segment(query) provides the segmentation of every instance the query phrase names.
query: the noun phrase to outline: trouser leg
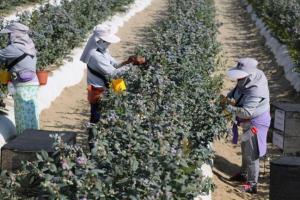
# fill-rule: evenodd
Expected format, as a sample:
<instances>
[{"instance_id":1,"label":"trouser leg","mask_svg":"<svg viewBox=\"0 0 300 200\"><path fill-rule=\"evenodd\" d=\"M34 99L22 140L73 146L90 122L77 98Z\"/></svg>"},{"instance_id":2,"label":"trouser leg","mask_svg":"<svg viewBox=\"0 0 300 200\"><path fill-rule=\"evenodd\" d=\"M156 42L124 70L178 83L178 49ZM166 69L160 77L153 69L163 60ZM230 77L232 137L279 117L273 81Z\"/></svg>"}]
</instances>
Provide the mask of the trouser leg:
<instances>
[{"instance_id":1,"label":"trouser leg","mask_svg":"<svg viewBox=\"0 0 300 200\"><path fill-rule=\"evenodd\" d=\"M245 142L242 142L241 144L242 160L241 171L240 171L241 173L246 175L247 173L247 164L246 155L247 157L245 146Z\"/></svg>"},{"instance_id":2,"label":"trouser leg","mask_svg":"<svg viewBox=\"0 0 300 200\"><path fill-rule=\"evenodd\" d=\"M248 182L252 183L256 183L258 182L259 172L259 151L258 147L257 136L250 133L251 135L250 139L241 143L244 149L244 153L242 154L243 158L246 163L247 178Z\"/></svg>"},{"instance_id":3,"label":"trouser leg","mask_svg":"<svg viewBox=\"0 0 300 200\"><path fill-rule=\"evenodd\" d=\"M259 173L259 159L257 159L253 161L252 160L248 167L248 182L255 183L259 182L258 181Z\"/></svg>"},{"instance_id":4,"label":"trouser leg","mask_svg":"<svg viewBox=\"0 0 300 200\"><path fill-rule=\"evenodd\" d=\"M99 104L98 103L89 104L91 105L90 123L94 123L95 124L99 122L100 118ZM96 131L96 127L92 125L92 126L88 128L88 137L89 147L91 151L93 149L95 145L95 140L94 142Z\"/></svg>"},{"instance_id":5,"label":"trouser leg","mask_svg":"<svg viewBox=\"0 0 300 200\"><path fill-rule=\"evenodd\" d=\"M95 104L89 104L91 105L91 109L90 122L93 123L98 123L100 119L100 117L99 104L97 103L93 103Z\"/></svg>"},{"instance_id":6,"label":"trouser leg","mask_svg":"<svg viewBox=\"0 0 300 200\"><path fill-rule=\"evenodd\" d=\"M96 126L92 126L88 128L88 142L90 150L92 150L95 146L95 140L97 132L97 130Z\"/></svg>"}]
</instances>

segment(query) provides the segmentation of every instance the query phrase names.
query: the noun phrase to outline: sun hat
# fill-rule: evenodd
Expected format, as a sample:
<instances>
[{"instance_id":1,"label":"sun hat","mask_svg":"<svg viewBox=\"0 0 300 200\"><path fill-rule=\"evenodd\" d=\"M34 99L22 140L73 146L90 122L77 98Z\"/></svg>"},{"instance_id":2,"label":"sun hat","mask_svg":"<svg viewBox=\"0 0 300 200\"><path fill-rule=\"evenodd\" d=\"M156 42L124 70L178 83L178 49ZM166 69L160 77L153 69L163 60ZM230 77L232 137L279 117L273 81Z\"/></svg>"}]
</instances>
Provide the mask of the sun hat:
<instances>
[{"instance_id":1,"label":"sun hat","mask_svg":"<svg viewBox=\"0 0 300 200\"><path fill-rule=\"evenodd\" d=\"M0 34L7 33L12 33L16 31L25 32L27 33L29 31L29 27L25 25L18 22L14 22L6 26L6 28L0 31Z\"/></svg>"},{"instance_id":2,"label":"sun hat","mask_svg":"<svg viewBox=\"0 0 300 200\"><path fill-rule=\"evenodd\" d=\"M116 43L120 42L120 38L114 34L112 29L107 25L97 25L94 30L94 32L95 36L99 39L101 39L107 42L112 43Z\"/></svg>"},{"instance_id":3,"label":"sun hat","mask_svg":"<svg viewBox=\"0 0 300 200\"><path fill-rule=\"evenodd\" d=\"M244 78L252 74L255 74L257 70L258 61L256 59L252 58L242 58L240 59L239 59L236 66L231 68L227 71L227 75L230 79L235 80Z\"/></svg>"}]
</instances>

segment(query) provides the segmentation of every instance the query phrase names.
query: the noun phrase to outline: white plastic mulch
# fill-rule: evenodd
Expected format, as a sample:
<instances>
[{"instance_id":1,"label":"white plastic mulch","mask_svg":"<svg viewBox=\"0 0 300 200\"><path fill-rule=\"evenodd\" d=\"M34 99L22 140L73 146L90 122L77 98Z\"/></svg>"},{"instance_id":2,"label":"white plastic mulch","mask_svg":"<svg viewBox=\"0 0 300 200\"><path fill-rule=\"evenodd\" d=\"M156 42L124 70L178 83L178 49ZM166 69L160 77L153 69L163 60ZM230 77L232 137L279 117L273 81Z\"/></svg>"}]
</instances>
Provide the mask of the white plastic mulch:
<instances>
[{"instance_id":1,"label":"white plastic mulch","mask_svg":"<svg viewBox=\"0 0 300 200\"><path fill-rule=\"evenodd\" d=\"M85 64L79 61L82 52L84 47L82 47L74 49L71 54L72 61L64 61L64 63L61 67L56 70L52 72L52 76L48 78L48 82L46 86L41 86L38 93L39 109L39 114L43 110L49 108L51 104L61 93L65 87L69 87L78 84L82 80L86 66ZM127 12L117 14L106 21L102 24L108 24L117 32L119 27L123 26L126 21L127 21L137 13L143 10L151 4L151 0L136 0L133 4L129 5ZM2 147L9 138L16 133L14 125L15 121L14 116L13 99L10 97L6 99L8 114L7 116L0 115L0 147ZM18 18L16 14L5 17L5 21L13 20L17 20ZM38 5L26 9L26 11L33 10L37 8L42 5ZM60 1L56 0L51 0L50 3L54 4L59 5Z\"/></svg>"},{"instance_id":2,"label":"white plastic mulch","mask_svg":"<svg viewBox=\"0 0 300 200\"><path fill-rule=\"evenodd\" d=\"M282 44L275 38L271 35L271 31L267 28L266 24L256 15L255 11L252 6L246 1L248 0L241 0L242 3L247 7L247 11L251 16L252 20L255 22L256 26L260 31L260 34L264 37L266 41L266 45L270 48L275 57L278 64L284 68L285 76L286 78L291 84L297 92L300 92L300 78L299 73L295 72L294 69L294 64L292 58L290 57L288 49L286 45Z\"/></svg>"},{"instance_id":3,"label":"white plastic mulch","mask_svg":"<svg viewBox=\"0 0 300 200\"><path fill-rule=\"evenodd\" d=\"M50 0L45 3L43 4L36 4L31 6L25 7L23 8L19 6L17 7L17 11L10 14L4 17L4 21L6 22L13 21L17 21L19 19L18 14L25 12L25 11L31 13L35 10L36 10L40 7L44 5L50 3L48 4L55 5L60 5L61 1L62 0ZM68 0L70 1L72 0Z\"/></svg>"},{"instance_id":4,"label":"white plastic mulch","mask_svg":"<svg viewBox=\"0 0 300 200\"><path fill-rule=\"evenodd\" d=\"M72 86L78 84L82 80L84 73L85 68L86 70L86 65L79 60L84 47L82 47L74 49L71 54L72 61L64 61L64 64L58 69L52 72L52 76L48 78L48 84L40 87L38 95L39 107L39 114L43 110L49 108L52 102L60 95L64 88ZM136 0L133 4L128 6L128 11L124 13L117 14L106 21L102 24L108 24L117 32L119 28L123 26L126 21L127 21L137 13L143 10L151 4L151 0ZM13 101L9 100L10 106L8 107L9 111L8 117L0 116L0 148L5 144L9 137L8 133L12 133L15 134L14 121ZM204 164L201 168L205 177L212 177L212 169L210 165ZM211 193L208 195L199 196L194 200L211 200ZM17 18L14 14L5 18L6 21L12 20L16 20ZM59 3L59 1L52 0L51 3ZM38 6L30 8L33 10L38 8Z\"/></svg>"}]
</instances>

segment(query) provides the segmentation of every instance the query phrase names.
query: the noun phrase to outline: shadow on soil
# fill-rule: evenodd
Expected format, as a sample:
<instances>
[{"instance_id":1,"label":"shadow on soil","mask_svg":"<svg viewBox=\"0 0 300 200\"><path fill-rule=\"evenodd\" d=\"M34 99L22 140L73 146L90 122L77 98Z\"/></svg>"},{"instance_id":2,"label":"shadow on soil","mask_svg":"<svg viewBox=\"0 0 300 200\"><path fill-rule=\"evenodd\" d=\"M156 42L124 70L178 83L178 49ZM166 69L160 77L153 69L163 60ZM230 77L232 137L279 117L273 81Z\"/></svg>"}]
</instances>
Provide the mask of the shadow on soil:
<instances>
[{"instance_id":1,"label":"shadow on soil","mask_svg":"<svg viewBox=\"0 0 300 200\"><path fill-rule=\"evenodd\" d=\"M224 4L223 10L217 14L222 16L224 22L221 22L221 26L225 23L233 25L233 27L229 35L225 36L224 42L222 40L222 45L228 59L232 60L236 60L242 57L251 57L256 58L259 62L259 66L265 73L268 78L271 98L271 101L276 101L283 100L287 101L300 102L300 95L296 93L288 81L284 78L284 72L282 67L277 65L276 60L273 55L271 51L265 46L265 39L259 33L246 10L242 7L239 0L231 1L233 0L224 0L228 3Z\"/></svg>"}]
</instances>

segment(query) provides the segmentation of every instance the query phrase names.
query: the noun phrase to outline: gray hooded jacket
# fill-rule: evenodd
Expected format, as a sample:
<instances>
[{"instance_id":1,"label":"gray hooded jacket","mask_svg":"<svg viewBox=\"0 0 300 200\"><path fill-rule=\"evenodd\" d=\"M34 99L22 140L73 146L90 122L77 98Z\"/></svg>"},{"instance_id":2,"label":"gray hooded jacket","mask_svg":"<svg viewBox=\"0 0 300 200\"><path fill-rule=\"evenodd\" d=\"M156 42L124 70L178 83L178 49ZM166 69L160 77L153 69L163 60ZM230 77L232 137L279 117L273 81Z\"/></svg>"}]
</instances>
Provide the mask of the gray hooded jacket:
<instances>
[{"instance_id":1,"label":"gray hooded jacket","mask_svg":"<svg viewBox=\"0 0 300 200\"><path fill-rule=\"evenodd\" d=\"M3 49L0 49L0 64L7 65L11 63L16 59L25 53L28 55L14 66L11 68L10 72L15 72L17 73L25 70L29 70L35 72L36 70L37 57L36 56L36 50L33 42L28 35L29 28L22 24L16 22L11 24L5 29L0 32L3 33L10 33L9 43L7 47ZM36 74L32 80L25 83L14 82L15 84L19 85L38 85L38 81L36 76Z\"/></svg>"},{"instance_id":2,"label":"gray hooded jacket","mask_svg":"<svg viewBox=\"0 0 300 200\"><path fill-rule=\"evenodd\" d=\"M246 71L251 75L242 80L239 80L235 88L229 92L227 96L230 98L234 98L237 104L234 108L235 110L235 114L239 117L243 119L249 119L254 118L262 114L270 109L270 101L268 83L267 79L264 73L260 70L256 68L256 66L250 69L249 68L245 70L244 67L247 68L248 66L246 65L240 69ZM241 60L242 62L245 60Z\"/></svg>"}]
</instances>

